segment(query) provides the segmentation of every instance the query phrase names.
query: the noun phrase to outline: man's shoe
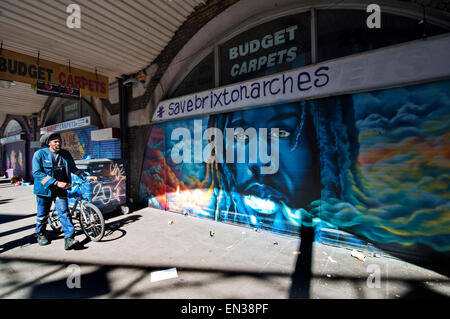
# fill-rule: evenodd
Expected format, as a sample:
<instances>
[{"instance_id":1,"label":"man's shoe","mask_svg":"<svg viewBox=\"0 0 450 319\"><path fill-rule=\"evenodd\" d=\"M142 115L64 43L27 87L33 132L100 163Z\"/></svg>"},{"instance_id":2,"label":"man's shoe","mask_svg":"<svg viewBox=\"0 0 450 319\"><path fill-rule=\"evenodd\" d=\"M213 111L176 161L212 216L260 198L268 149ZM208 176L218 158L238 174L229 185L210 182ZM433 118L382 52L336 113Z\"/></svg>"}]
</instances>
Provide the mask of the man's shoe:
<instances>
[{"instance_id":1,"label":"man's shoe","mask_svg":"<svg viewBox=\"0 0 450 319\"><path fill-rule=\"evenodd\" d=\"M68 250L74 248L75 245L79 244L79 243L76 239L72 238L65 238L65 250Z\"/></svg>"},{"instance_id":2,"label":"man's shoe","mask_svg":"<svg viewBox=\"0 0 450 319\"><path fill-rule=\"evenodd\" d=\"M39 245L44 246L49 244L49 242L47 238L46 238L44 234L37 234L37 241Z\"/></svg>"}]
</instances>

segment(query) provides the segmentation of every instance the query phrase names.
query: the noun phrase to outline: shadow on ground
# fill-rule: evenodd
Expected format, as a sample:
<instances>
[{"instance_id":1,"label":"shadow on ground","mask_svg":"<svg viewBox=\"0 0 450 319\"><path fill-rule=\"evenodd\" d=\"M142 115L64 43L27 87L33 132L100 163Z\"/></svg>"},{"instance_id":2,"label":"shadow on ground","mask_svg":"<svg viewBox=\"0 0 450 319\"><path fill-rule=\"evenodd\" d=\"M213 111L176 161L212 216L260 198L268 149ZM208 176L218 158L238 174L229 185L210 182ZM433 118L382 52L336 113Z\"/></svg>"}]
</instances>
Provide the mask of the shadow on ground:
<instances>
[{"instance_id":1,"label":"shadow on ground","mask_svg":"<svg viewBox=\"0 0 450 319\"><path fill-rule=\"evenodd\" d=\"M15 293L24 289L30 289L29 298L42 298L46 299L61 298L92 298L96 297L119 298L151 298L151 294L158 294L166 292L172 293L174 289L183 288L193 288L200 289L214 282L236 278L248 277L253 280L259 280L264 285L275 285L279 278L291 277L292 281L290 299L309 299L309 287L301 286L304 282L296 281L295 274L291 275L279 272L254 272L236 269L177 268L178 272L188 273L209 274L213 276L207 280L202 279L186 281L177 280L169 284L143 288L132 293L129 291L143 280L149 281L151 272L176 267L176 265L160 265L151 267L135 265L129 266L125 265L111 264L76 263L76 266L81 268L87 266L96 268L94 271L80 275L80 289L75 289L77 282L68 270L75 263L70 261L58 262L41 259L32 259L0 258L0 263L4 266L17 261L35 264L38 267L44 265L53 266L53 270L31 281L20 284L16 282L10 286L4 285L6 292L0 293L0 298L8 298ZM388 283L400 283L409 287L408 293L398 299L447 299L447 297L426 287L424 283L427 279L410 279L390 277ZM120 289L112 290L110 281L108 277L109 273L118 269L130 269L135 271L139 274L136 278ZM365 284L366 278L346 276L335 276L331 279L325 276L312 274L310 279L331 283L339 282L352 284L355 288ZM45 282L46 278L60 272L64 274L64 279ZM435 280L433 284L450 284L450 280ZM357 297L362 299L368 298L362 290ZM294 291L307 292L308 296L303 294L291 293ZM233 291L228 291L229 298L233 298ZM69 282L72 288L67 287ZM283 292L280 287L280 296ZM335 298L341 298L338 294Z\"/></svg>"},{"instance_id":2,"label":"shadow on ground","mask_svg":"<svg viewBox=\"0 0 450 319\"><path fill-rule=\"evenodd\" d=\"M30 291L29 298L92 298L97 297L120 298L149 298L152 294L170 292L178 288L204 288L212 282L244 277L254 280L261 281L261 285L278 285L277 281L281 278L290 278L291 285L288 298L293 299L310 299L311 283L317 279L325 283L349 283L357 292L359 287L366 284L367 277L337 276L331 277L313 274L311 270L312 260L312 245L314 241L314 230L306 227L302 231L302 238L294 272L290 274L279 272L255 272L239 269L216 269L196 267L188 268L180 268L175 265L154 265L150 267L145 265L131 265L82 263L64 260L60 262L43 259L19 258L0 257L0 264L6 265L15 262L20 262L51 266L55 269L40 277L24 283L14 282L4 285L0 298L8 298L15 293L26 288ZM150 274L156 270L175 268L184 273L212 274L207 282L203 279L184 281L178 280L166 285L157 285L130 293L132 289L144 280L149 280ZM427 299L439 299L448 297L429 288L423 283L431 281L426 278L418 278L412 279L389 277L389 283L400 283L409 288L407 293L399 298L412 299L422 298ZM127 234L122 227L139 220L142 215L127 215L120 219L106 223L106 232L102 241L118 240ZM139 276L120 289L112 290L108 274L118 269L131 269L138 272ZM68 280L67 267L75 263L80 267L91 266L96 269L81 276L81 289L68 288ZM0 246L0 253L18 247L37 243L34 235L30 234ZM59 272L65 273L64 279L48 281L48 278ZM435 280L433 284L450 284L450 280ZM364 291L359 291L358 298L368 298ZM82 250L89 239L84 239L81 243ZM110 214L105 217L109 220L118 215ZM52 240L61 239L63 235L55 235ZM226 292L232 299L234 291ZM280 286L280 296L285 292ZM387 283L385 278L380 281ZM31 225L23 227L35 227ZM335 298L341 298L338 294ZM78 234L82 230L78 229Z\"/></svg>"},{"instance_id":3,"label":"shadow on ground","mask_svg":"<svg viewBox=\"0 0 450 319\"><path fill-rule=\"evenodd\" d=\"M20 215L4 214L0 214L0 224L4 224L10 222L18 220L32 217L36 216L36 213L32 213L34 214ZM11 200L13 199L1 199L0 202L0 204L2 204Z\"/></svg>"},{"instance_id":4,"label":"shadow on ground","mask_svg":"<svg viewBox=\"0 0 450 319\"><path fill-rule=\"evenodd\" d=\"M138 221L142 216L140 215L128 215L113 222L105 223L105 233L103 237L100 241L101 242L111 241L120 239L126 235L126 231L120 228L126 225ZM0 254L15 248L29 246L27 245L37 244L34 232L29 233L31 234L26 235L21 238L13 240L2 245L0 245ZM74 221L75 230L75 234L80 243L75 249L79 250L86 249L85 245L90 242L90 239L85 236L78 223ZM0 233L0 237L9 235L27 230L32 230L36 227L34 223L29 225L20 227ZM63 239L64 238L63 234L52 230L47 225L47 236L50 242ZM108 220L112 217L117 217L114 215L109 215ZM27 217L34 216L34 214L29 216ZM19 216L24 218L24 216Z\"/></svg>"}]
</instances>

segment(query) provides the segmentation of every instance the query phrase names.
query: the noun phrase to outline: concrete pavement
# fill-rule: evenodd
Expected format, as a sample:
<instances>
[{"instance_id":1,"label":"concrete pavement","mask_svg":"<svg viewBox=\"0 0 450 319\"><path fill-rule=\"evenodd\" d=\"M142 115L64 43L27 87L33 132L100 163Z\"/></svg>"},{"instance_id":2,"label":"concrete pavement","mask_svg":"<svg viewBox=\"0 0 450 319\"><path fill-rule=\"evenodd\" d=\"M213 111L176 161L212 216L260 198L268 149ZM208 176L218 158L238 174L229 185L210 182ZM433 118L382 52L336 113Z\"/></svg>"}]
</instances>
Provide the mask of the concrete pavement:
<instances>
[{"instance_id":1,"label":"concrete pavement","mask_svg":"<svg viewBox=\"0 0 450 319\"><path fill-rule=\"evenodd\" d=\"M297 263L302 256L299 252L300 239L252 229L149 208L137 210L128 215L110 213L106 215L107 230L101 242L89 242L81 232L76 238L84 244L79 250L65 251L62 236L51 235L51 245L42 247L37 244L33 235L34 230L36 205L32 187L12 186L6 179L0 178L0 298L127 298L196 299L201 298L224 299L232 298L281 299L293 297L292 291L299 282L295 280ZM448 277L385 255L379 256L368 255L364 262L352 257L349 249L314 243L310 289L310 298L369 298L392 299L416 297L440 298L450 296L450 282ZM177 277L156 281L156 272L162 270ZM209 236L212 229L214 236Z\"/></svg>"}]
</instances>

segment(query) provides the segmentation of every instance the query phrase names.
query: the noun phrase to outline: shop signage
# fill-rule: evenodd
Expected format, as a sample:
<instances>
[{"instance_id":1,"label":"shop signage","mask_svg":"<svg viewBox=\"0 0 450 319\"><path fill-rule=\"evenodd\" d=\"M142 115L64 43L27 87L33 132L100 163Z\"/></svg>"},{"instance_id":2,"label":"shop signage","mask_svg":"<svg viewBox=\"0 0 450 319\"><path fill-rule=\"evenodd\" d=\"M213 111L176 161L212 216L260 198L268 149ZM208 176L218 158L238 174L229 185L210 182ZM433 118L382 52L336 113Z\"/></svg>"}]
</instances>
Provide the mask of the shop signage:
<instances>
[{"instance_id":1,"label":"shop signage","mask_svg":"<svg viewBox=\"0 0 450 319\"><path fill-rule=\"evenodd\" d=\"M233 64L230 71L230 75L233 77L251 72L257 71L263 68L273 67L277 64L282 64L286 62L292 62L295 58L297 54L297 47L293 46L287 49L278 50L279 46L292 41L295 40L295 32L298 28L298 25L294 25L267 34L262 37L245 42L229 48L226 58L231 61L248 56L263 50L268 50L273 51L267 54L261 54L247 61L245 60L240 63Z\"/></svg>"},{"instance_id":2,"label":"shop signage","mask_svg":"<svg viewBox=\"0 0 450 319\"><path fill-rule=\"evenodd\" d=\"M81 97L80 93L80 89L76 88L72 88L58 85L56 84L52 84L48 82L37 81L36 93L46 95L58 97L65 98L79 99Z\"/></svg>"},{"instance_id":3,"label":"shop signage","mask_svg":"<svg viewBox=\"0 0 450 319\"><path fill-rule=\"evenodd\" d=\"M364 53L272 75L185 96L178 97L160 102L153 115L152 122L156 122L187 117L226 112L246 107L261 106L282 102L286 102L379 89L423 81L446 78L450 77L450 65L448 61L448 52L450 52L450 35L427 40L418 40L406 44Z\"/></svg>"},{"instance_id":4,"label":"shop signage","mask_svg":"<svg viewBox=\"0 0 450 319\"><path fill-rule=\"evenodd\" d=\"M309 13L301 13L294 15L280 18L260 25L244 32L229 40L220 46L221 68L220 78L223 85L234 83L264 75L271 74L293 68L293 66L299 67L309 63L310 41L310 22ZM270 69L269 73L265 72Z\"/></svg>"},{"instance_id":5,"label":"shop signage","mask_svg":"<svg viewBox=\"0 0 450 319\"><path fill-rule=\"evenodd\" d=\"M0 142L2 145L5 144L20 141L22 141L24 137L24 134L22 133L19 134L3 138L0 139Z\"/></svg>"},{"instance_id":6,"label":"shop signage","mask_svg":"<svg viewBox=\"0 0 450 319\"><path fill-rule=\"evenodd\" d=\"M73 88L65 86L60 86L60 97L65 98L78 99L82 96L81 95L80 89L76 88Z\"/></svg>"},{"instance_id":7,"label":"shop signage","mask_svg":"<svg viewBox=\"0 0 450 319\"><path fill-rule=\"evenodd\" d=\"M69 66L60 64L30 56L4 49L3 48L0 57L0 79L21 82L36 85L38 81L54 84L65 87L81 89L81 94L95 96L108 99L109 83L108 77L100 75L94 73L71 67L69 71Z\"/></svg>"},{"instance_id":8,"label":"shop signage","mask_svg":"<svg viewBox=\"0 0 450 319\"><path fill-rule=\"evenodd\" d=\"M80 117L81 109L80 103L77 101L73 102L75 103L68 104L63 106L63 119L67 121L76 119Z\"/></svg>"},{"instance_id":9,"label":"shop signage","mask_svg":"<svg viewBox=\"0 0 450 319\"><path fill-rule=\"evenodd\" d=\"M37 81L36 93L46 95L58 97L60 92L60 86L55 84L52 84L47 82Z\"/></svg>"},{"instance_id":10,"label":"shop signage","mask_svg":"<svg viewBox=\"0 0 450 319\"><path fill-rule=\"evenodd\" d=\"M60 131L71 130L83 127L90 126L91 122L90 116L89 116L87 117L86 117L61 123L41 128L40 131L41 135L44 134L52 132L56 132Z\"/></svg>"}]
</instances>

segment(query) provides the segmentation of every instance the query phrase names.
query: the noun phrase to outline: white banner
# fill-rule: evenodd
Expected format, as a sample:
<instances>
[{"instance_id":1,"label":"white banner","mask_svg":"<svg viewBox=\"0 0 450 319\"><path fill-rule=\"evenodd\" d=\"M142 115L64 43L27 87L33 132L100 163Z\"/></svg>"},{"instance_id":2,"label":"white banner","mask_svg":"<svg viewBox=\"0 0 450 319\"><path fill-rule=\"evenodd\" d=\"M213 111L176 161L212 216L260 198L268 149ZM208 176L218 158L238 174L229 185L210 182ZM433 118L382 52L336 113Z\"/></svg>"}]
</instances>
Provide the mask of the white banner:
<instances>
[{"instance_id":1,"label":"white banner","mask_svg":"<svg viewBox=\"0 0 450 319\"><path fill-rule=\"evenodd\" d=\"M21 133L19 134L3 138L0 139L0 144L5 144L20 141L22 141L23 133Z\"/></svg>"},{"instance_id":2,"label":"white banner","mask_svg":"<svg viewBox=\"0 0 450 319\"><path fill-rule=\"evenodd\" d=\"M55 132L75 129L87 126L89 126L91 122L91 120L90 116L86 117L69 121L41 128L40 131L41 135L51 132Z\"/></svg>"},{"instance_id":3,"label":"white banner","mask_svg":"<svg viewBox=\"0 0 450 319\"><path fill-rule=\"evenodd\" d=\"M91 140L94 141L99 141L116 140L120 138L120 129L118 128L104 128L106 129L101 129L93 131L91 131Z\"/></svg>"},{"instance_id":4,"label":"white banner","mask_svg":"<svg viewBox=\"0 0 450 319\"><path fill-rule=\"evenodd\" d=\"M338 95L352 92L373 90L423 81L450 77L450 35L429 40L418 40L409 43L342 58L281 73L197 93L162 101L158 105L153 116L152 122L158 122L187 117L198 116L214 113L226 112L246 107L267 105L280 102L287 102L333 95Z\"/></svg>"}]
</instances>

